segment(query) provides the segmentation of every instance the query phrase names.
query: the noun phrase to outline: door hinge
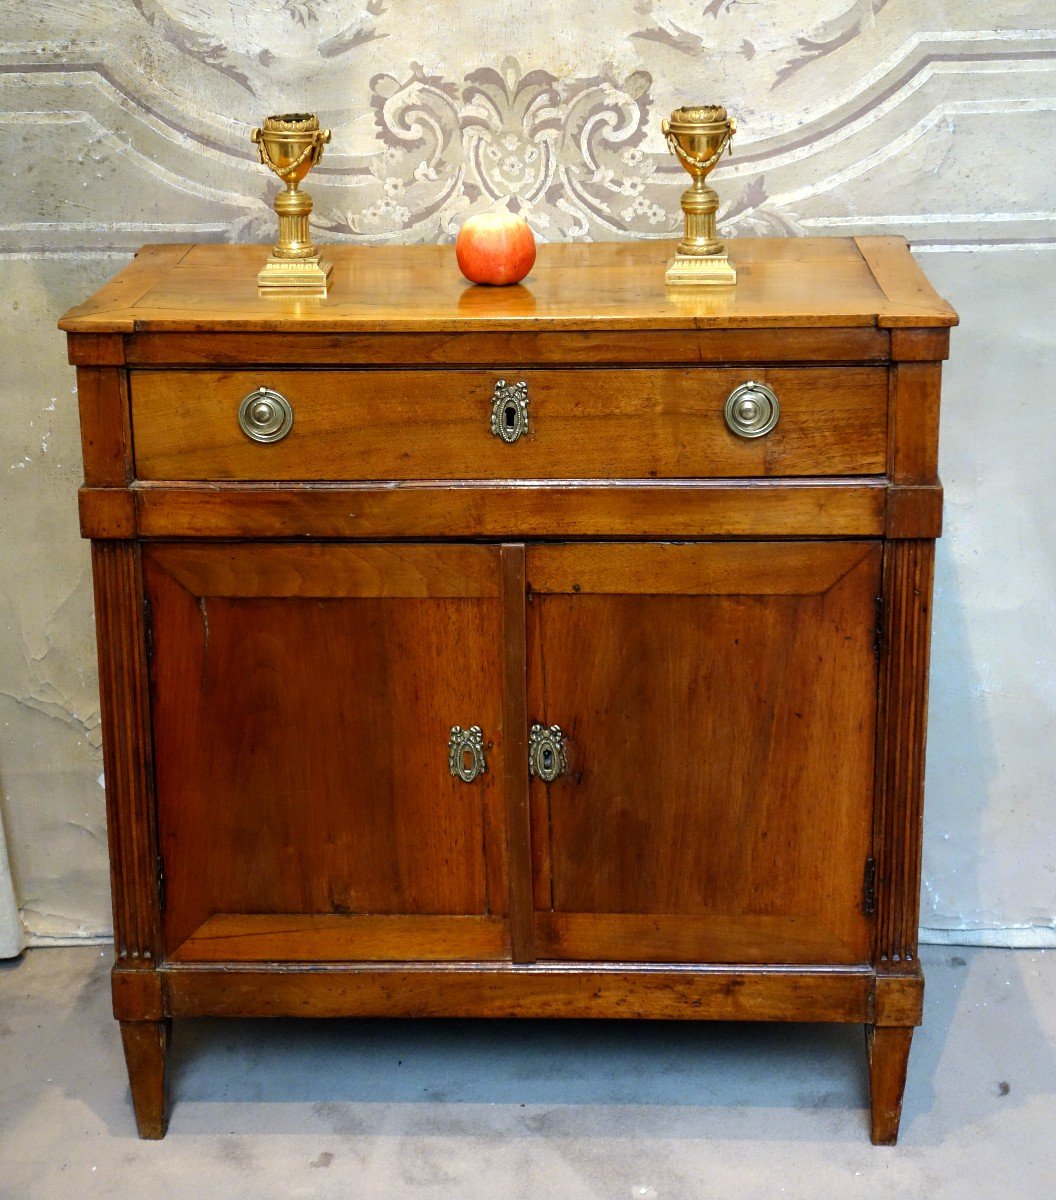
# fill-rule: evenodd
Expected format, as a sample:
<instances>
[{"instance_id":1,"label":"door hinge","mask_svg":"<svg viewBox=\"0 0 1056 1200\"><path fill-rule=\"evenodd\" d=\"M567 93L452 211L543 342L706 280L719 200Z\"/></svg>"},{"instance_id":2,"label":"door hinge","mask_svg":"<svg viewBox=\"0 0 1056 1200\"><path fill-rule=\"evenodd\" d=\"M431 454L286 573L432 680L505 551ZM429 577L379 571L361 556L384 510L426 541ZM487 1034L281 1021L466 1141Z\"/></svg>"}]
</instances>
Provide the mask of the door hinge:
<instances>
[{"instance_id":1,"label":"door hinge","mask_svg":"<svg viewBox=\"0 0 1056 1200\"><path fill-rule=\"evenodd\" d=\"M164 913L166 906L166 891L164 865L163 858L159 855L156 860L156 882L158 909L159 914Z\"/></svg>"},{"instance_id":2,"label":"door hinge","mask_svg":"<svg viewBox=\"0 0 1056 1200\"><path fill-rule=\"evenodd\" d=\"M876 621L873 642L873 651L878 663L883 653L884 645L885 603L883 594L876 595Z\"/></svg>"},{"instance_id":3,"label":"door hinge","mask_svg":"<svg viewBox=\"0 0 1056 1200\"><path fill-rule=\"evenodd\" d=\"M862 899L862 910L865 915L874 915L876 908L876 868L875 859L871 856L866 859L864 873Z\"/></svg>"}]
</instances>

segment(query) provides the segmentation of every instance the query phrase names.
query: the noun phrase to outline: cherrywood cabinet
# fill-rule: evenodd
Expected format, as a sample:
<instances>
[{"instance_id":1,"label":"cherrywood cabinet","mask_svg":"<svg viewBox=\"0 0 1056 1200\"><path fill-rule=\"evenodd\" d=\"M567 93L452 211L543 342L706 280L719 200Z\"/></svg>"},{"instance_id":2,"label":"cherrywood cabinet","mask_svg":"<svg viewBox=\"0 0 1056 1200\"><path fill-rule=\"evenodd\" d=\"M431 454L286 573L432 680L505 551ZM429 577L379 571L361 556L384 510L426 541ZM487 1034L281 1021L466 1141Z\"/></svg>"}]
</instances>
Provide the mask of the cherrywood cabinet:
<instances>
[{"instance_id":1,"label":"cherrywood cabinet","mask_svg":"<svg viewBox=\"0 0 1056 1200\"><path fill-rule=\"evenodd\" d=\"M78 376L85 470L80 519L93 547L115 927L114 997L141 1135L163 1135L169 1020L200 1015L574 1016L860 1022L868 1032L873 1140L895 1140L912 1030L920 1019L923 981L916 955L932 555L942 507L936 465L940 365L956 315L931 289L898 238L735 241L740 281L734 292L665 291L663 245L544 246L525 285L495 290L463 284L447 247L337 249L329 301L257 298L258 247L148 247L113 282L62 320Z\"/></svg>"}]
</instances>

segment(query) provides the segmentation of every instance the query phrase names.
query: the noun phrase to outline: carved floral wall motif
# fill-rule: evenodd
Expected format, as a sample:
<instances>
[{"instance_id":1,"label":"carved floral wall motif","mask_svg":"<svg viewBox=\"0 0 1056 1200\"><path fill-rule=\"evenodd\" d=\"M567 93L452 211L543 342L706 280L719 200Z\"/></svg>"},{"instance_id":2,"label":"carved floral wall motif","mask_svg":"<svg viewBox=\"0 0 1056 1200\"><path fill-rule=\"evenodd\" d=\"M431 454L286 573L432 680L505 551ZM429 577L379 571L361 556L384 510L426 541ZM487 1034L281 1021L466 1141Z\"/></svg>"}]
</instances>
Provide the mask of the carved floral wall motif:
<instances>
[{"instance_id":1,"label":"carved floral wall motif","mask_svg":"<svg viewBox=\"0 0 1056 1200\"><path fill-rule=\"evenodd\" d=\"M431 234L436 227L452 235L469 211L503 205L524 215L543 239L586 237L593 231L625 234L673 228L673 216L648 195L656 165L640 149L648 127L650 76L640 71L620 80L611 75L562 81L544 70L523 71L516 58L506 57L498 67L481 67L467 74L458 86L413 64L406 78L380 74L371 79L371 101L379 141L385 146L383 195L361 214L350 214L342 232L367 233L372 219L382 228Z\"/></svg>"}]
</instances>

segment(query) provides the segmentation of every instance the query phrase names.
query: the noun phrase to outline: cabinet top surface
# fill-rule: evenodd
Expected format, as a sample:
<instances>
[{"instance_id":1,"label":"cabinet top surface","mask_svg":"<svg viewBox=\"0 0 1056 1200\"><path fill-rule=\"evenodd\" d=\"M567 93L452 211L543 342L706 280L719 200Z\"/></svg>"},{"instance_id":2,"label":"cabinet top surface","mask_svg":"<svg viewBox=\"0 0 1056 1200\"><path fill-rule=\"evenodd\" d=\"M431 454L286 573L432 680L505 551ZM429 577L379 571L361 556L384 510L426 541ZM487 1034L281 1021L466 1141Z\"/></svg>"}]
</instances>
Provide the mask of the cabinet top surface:
<instances>
[{"instance_id":1,"label":"cabinet top surface","mask_svg":"<svg viewBox=\"0 0 1056 1200\"><path fill-rule=\"evenodd\" d=\"M675 243L657 241L541 244L534 269L521 285L497 288L471 285L460 277L452 245L324 247L335 267L327 299L259 297L255 279L268 251L260 245L150 245L95 295L63 316L59 327L75 333L130 333L140 331L464 332L469 331L835 327L947 327L958 322L955 311L935 293L901 237L759 238L729 240L728 252L740 275L735 288L665 288L664 269Z\"/></svg>"}]
</instances>

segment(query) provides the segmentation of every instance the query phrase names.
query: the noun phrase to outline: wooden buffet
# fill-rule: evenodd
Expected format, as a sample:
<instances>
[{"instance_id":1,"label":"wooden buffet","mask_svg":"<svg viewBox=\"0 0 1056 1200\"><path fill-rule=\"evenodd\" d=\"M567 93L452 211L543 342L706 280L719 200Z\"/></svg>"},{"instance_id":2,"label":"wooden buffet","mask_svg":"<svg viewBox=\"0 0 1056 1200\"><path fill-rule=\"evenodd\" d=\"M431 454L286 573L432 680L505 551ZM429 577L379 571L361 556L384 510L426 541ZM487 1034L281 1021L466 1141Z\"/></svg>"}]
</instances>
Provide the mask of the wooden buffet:
<instances>
[{"instance_id":1,"label":"wooden buffet","mask_svg":"<svg viewBox=\"0 0 1056 1200\"><path fill-rule=\"evenodd\" d=\"M932 563L942 506L936 467L940 372L956 314L934 293L899 238L740 240L729 245L740 275L736 290L664 290L665 244L545 245L523 286L474 288L459 279L450 247L336 247L329 300L257 298L260 246L149 246L105 288L62 320L77 373L83 444L82 532L92 541L115 927L114 993L140 1135L163 1135L170 1019L203 1015L609 1017L859 1022L868 1031L873 1141L896 1140L911 1035L921 1016L923 980L916 952Z\"/></svg>"}]
</instances>

